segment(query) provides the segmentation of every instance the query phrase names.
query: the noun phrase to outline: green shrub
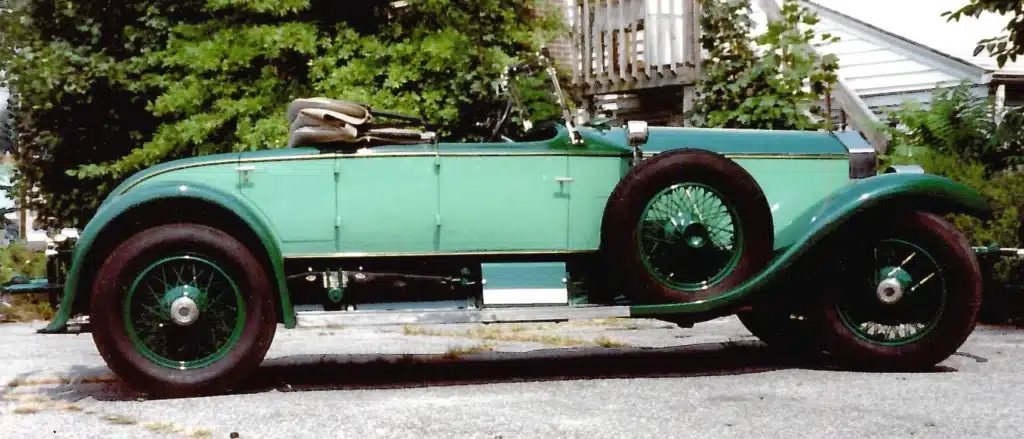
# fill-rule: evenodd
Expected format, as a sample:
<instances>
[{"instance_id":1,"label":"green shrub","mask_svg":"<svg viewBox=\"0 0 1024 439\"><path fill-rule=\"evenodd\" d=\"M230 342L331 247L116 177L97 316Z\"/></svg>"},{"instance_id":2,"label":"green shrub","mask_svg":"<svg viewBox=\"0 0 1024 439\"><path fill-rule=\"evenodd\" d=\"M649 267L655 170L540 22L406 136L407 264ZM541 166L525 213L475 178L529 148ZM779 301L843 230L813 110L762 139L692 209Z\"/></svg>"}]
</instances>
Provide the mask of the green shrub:
<instances>
[{"instance_id":1,"label":"green shrub","mask_svg":"<svg viewBox=\"0 0 1024 439\"><path fill-rule=\"evenodd\" d=\"M707 53L702 67L706 78L699 81L695 96L693 110L688 116L695 126L723 128L734 128L815 130L831 127L831 119L819 104L837 81L838 58L833 54L820 55L806 48L812 44L839 41L838 37L828 34L817 34L812 27L819 21L818 16L795 0L785 0L780 9L780 19L771 21L764 33L754 36L751 0L700 0L700 45Z\"/></svg>"},{"instance_id":2,"label":"green shrub","mask_svg":"<svg viewBox=\"0 0 1024 439\"><path fill-rule=\"evenodd\" d=\"M13 243L5 247L0 247L0 282L7 282L14 274L19 274L30 277L37 277L46 275L46 261L44 252L31 250L19 243Z\"/></svg>"},{"instance_id":3,"label":"green shrub","mask_svg":"<svg viewBox=\"0 0 1024 439\"><path fill-rule=\"evenodd\" d=\"M16 275L23 275L30 278L44 276L46 272L45 252L31 250L18 243L14 243L0 249L0 282L6 282ZM3 320L16 321L49 320L53 315L53 310L46 295L30 294L32 295L15 295L10 302L11 307L0 307L0 314L5 315Z\"/></svg>"}]
</instances>

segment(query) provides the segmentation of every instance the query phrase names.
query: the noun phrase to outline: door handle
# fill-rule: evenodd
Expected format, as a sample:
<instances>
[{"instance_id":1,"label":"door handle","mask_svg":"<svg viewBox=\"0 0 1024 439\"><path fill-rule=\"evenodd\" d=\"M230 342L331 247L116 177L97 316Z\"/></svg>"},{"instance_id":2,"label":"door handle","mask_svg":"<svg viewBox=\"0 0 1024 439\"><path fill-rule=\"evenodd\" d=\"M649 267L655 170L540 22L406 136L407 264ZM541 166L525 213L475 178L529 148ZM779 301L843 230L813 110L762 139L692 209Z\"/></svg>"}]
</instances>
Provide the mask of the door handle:
<instances>
[{"instance_id":1,"label":"door handle","mask_svg":"<svg viewBox=\"0 0 1024 439\"><path fill-rule=\"evenodd\" d=\"M573 182L575 178L571 177L555 177L555 181L560 183L564 183Z\"/></svg>"},{"instance_id":2,"label":"door handle","mask_svg":"<svg viewBox=\"0 0 1024 439\"><path fill-rule=\"evenodd\" d=\"M255 166L248 165L250 166L239 166L234 169L241 174L244 183L249 183L249 172L255 170Z\"/></svg>"}]
</instances>

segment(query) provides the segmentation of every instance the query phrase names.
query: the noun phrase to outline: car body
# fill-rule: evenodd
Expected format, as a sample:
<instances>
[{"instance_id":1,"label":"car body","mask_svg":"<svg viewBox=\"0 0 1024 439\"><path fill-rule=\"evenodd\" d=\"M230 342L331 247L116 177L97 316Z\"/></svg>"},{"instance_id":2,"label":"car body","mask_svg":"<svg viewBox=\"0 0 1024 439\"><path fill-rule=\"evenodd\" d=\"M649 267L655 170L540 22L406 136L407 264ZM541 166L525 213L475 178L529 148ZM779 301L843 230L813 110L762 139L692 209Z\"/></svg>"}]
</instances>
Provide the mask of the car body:
<instances>
[{"instance_id":1,"label":"car body","mask_svg":"<svg viewBox=\"0 0 1024 439\"><path fill-rule=\"evenodd\" d=\"M909 235L956 247L963 239L935 214L962 212L983 215L988 207L980 195L948 179L919 172L877 173L875 152L858 133L650 127L644 124L576 126L567 116L559 123L540 124L515 142L444 143L427 133L400 131L393 141L378 136L375 142L342 141L313 144L294 138L292 147L198 157L163 163L129 177L113 190L70 249L53 256L51 283L62 287L58 314L42 332L61 332L74 314L90 314L94 337L110 367L132 384L156 393L189 394L223 389L261 360L278 322L286 328L327 323L364 324L527 321L601 317L655 317L687 325L724 315L746 313L744 323L770 345L781 332L795 332L795 323L779 323L778 315L796 312L832 316L816 299L839 294L812 293L834 273L822 256L837 256L849 240L869 242L894 224L906 224ZM149 323L130 298L152 293L163 323L191 328L213 306L200 282L187 279L188 266L196 278L219 271L237 298L234 332L224 335L227 350L209 360L178 364L146 347L139 335ZM944 347L907 359L895 350L878 354L889 363L919 366L948 357L973 326L976 310L968 306L946 335ZM299 106L332 127L358 127L375 113L350 103L321 100ZM851 326L834 317L817 319L812 332L836 334L825 349L855 357L885 344L854 346ZM910 286L911 269L892 266L868 295L892 304L921 285ZM977 262L962 253L934 256L933 271L955 263L964 300L976 297ZM158 255L194 245L211 251L185 251L154 288L142 274L161 267ZM713 206L726 223L713 223L701 214L697 204Z\"/></svg>"}]
</instances>

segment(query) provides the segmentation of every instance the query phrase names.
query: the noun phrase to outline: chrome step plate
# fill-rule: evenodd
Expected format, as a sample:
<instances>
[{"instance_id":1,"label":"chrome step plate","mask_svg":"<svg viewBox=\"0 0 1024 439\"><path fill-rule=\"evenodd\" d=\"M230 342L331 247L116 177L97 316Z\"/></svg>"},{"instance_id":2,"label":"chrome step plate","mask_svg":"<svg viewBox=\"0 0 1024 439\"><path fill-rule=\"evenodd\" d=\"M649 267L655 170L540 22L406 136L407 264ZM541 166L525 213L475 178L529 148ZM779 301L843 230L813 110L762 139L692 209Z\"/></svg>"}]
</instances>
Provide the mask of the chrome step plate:
<instances>
[{"instance_id":1,"label":"chrome step plate","mask_svg":"<svg viewBox=\"0 0 1024 439\"><path fill-rule=\"evenodd\" d=\"M570 306L562 306L551 306L492 308L454 310L450 309L428 310L301 311L296 313L297 326L302 328L323 327L336 325L357 326L382 325L427 324L481 323L532 322L627 317L631 316L629 306L600 306L596 305Z\"/></svg>"}]
</instances>

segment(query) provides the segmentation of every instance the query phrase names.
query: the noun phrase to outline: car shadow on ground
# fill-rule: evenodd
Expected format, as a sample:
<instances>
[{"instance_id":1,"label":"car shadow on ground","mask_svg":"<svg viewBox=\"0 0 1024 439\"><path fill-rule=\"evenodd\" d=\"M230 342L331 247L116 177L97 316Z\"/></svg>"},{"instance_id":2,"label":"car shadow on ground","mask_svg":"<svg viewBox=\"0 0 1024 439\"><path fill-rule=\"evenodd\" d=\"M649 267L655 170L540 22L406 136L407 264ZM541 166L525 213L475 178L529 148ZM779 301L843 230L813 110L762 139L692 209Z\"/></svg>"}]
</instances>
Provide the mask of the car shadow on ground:
<instances>
[{"instance_id":1,"label":"car shadow on ground","mask_svg":"<svg viewBox=\"0 0 1024 439\"><path fill-rule=\"evenodd\" d=\"M819 357L798 357L782 354L757 341L731 341L727 342L694 344L665 348L615 348L546 349L527 352L474 354L455 359L448 359L434 355L391 355L387 356L341 355L319 355L276 358L265 362L255 375L237 393L252 393L272 390L295 391L424 387L536 381L561 381L599 379L666 378L750 374L792 369L815 370L839 370L834 365ZM923 373L956 372L954 368L939 365Z\"/></svg>"},{"instance_id":2,"label":"car shadow on ground","mask_svg":"<svg viewBox=\"0 0 1024 439\"><path fill-rule=\"evenodd\" d=\"M603 379L667 378L750 374L793 369L828 371L839 369L819 357L802 358L780 354L755 340L694 344L665 348L569 348L547 349L524 352L489 352L450 358L440 355L306 355L278 357L266 360L252 376L230 394L248 394L269 392L312 391L428 387L501 383ZM86 398L109 401L152 399L128 389L119 379L73 380L39 390L49 397L66 401L75 401ZM72 376L111 376L105 368L81 368L71 371ZM953 367L939 366L923 373L957 372Z\"/></svg>"}]
</instances>

